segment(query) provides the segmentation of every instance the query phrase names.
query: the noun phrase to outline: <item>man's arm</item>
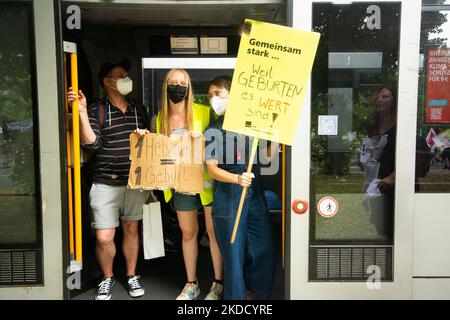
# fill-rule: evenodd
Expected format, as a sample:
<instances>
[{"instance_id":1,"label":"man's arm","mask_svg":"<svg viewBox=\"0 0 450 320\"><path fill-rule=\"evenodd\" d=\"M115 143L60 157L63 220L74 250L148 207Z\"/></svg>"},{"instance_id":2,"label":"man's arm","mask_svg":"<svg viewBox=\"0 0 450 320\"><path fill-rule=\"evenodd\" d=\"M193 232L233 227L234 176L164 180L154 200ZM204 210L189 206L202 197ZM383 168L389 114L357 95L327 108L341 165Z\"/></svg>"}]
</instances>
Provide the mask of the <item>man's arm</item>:
<instances>
[{"instance_id":1,"label":"man's arm","mask_svg":"<svg viewBox=\"0 0 450 320\"><path fill-rule=\"evenodd\" d=\"M80 138L81 142L86 148L91 149L98 149L99 145L99 141L98 137L100 133L100 126L97 119L96 120L95 115L91 115L91 117L89 117L86 98L80 89L78 96L79 104L80 133ZM69 88L68 97L68 101L70 105L77 98L76 94L72 90L72 88ZM98 130L98 135L94 131L95 128L97 132Z\"/></svg>"}]
</instances>

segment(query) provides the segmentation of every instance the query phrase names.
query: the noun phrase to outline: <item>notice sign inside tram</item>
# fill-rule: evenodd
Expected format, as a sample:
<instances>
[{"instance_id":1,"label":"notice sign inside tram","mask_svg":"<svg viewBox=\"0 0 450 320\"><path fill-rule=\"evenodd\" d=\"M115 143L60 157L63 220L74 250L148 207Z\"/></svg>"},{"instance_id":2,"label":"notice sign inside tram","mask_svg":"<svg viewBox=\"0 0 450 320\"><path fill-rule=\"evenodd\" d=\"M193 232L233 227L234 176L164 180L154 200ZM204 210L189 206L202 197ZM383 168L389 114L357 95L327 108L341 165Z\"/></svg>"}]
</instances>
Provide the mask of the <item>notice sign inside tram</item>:
<instances>
[{"instance_id":1,"label":"notice sign inside tram","mask_svg":"<svg viewBox=\"0 0 450 320\"><path fill-rule=\"evenodd\" d=\"M426 123L450 123L450 104L449 106L450 98L450 48L431 48L428 50L427 65L427 73L426 118Z\"/></svg>"},{"instance_id":2,"label":"notice sign inside tram","mask_svg":"<svg viewBox=\"0 0 450 320\"><path fill-rule=\"evenodd\" d=\"M191 194L202 193L203 187L204 137L201 135L197 137L193 137L189 134L181 135L173 135L169 137L159 134L148 134L141 136L134 133L130 135L130 154L131 164L128 183L128 188L133 189L153 190L157 189L162 190L173 188L179 192Z\"/></svg>"},{"instance_id":3,"label":"notice sign inside tram","mask_svg":"<svg viewBox=\"0 0 450 320\"><path fill-rule=\"evenodd\" d=\"M282 26L250 20L246 20L241 39L229 100L229 104L225 116L223 129L289 145L293 142L307 86L319 40L319 33L308 32Z\"/></svg>"}]
</instances>

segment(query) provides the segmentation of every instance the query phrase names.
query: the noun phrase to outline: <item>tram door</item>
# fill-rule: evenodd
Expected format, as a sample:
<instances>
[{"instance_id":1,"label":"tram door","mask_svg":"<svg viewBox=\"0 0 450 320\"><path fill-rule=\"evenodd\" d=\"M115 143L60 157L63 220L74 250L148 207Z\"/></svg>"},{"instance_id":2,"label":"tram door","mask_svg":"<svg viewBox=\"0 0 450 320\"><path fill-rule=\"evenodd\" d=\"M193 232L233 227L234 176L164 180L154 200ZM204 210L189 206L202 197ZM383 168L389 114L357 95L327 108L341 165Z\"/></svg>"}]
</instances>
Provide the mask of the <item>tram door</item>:
<instances>
[{"instance_id":1,"label":"tram door","mask_svg":"<svg viewBox=\"0 0 450 320\"><path fill-rule=\"evenodd\" d=\"M293 1L293 26L322 33L311 77L310 94L306 99L296 140L291 150L291 204L288 283L289 291L288 296L292 299L366 299L410 298L412 283L412 250L415 135L415 120L417 101L417 69L420 20L420 1L301 1Z\"/></svg>"},{"instance_id":2,"label":"tram door","mask_svg":"<svg viewBox=\"0 0 450 320\"><path fill-rule=\"evenodd\" d=\"M450 115L448 105L450 90L450 22L448 18L450 13L450 1L440 1L438 5L436 1L424 0L422 4L422 13L419 70L419 94L417 108L417 133L426 139L425 143L431 150L431 162L427 172L416 171L416 177L414 219L414 236L413 299L450 299L450 224L448 203L449 201L450 183ZM423 152L416 152L416 163L424 162ZM420 148L424 148L423 141Z\"/></svg>"}]
</instances>

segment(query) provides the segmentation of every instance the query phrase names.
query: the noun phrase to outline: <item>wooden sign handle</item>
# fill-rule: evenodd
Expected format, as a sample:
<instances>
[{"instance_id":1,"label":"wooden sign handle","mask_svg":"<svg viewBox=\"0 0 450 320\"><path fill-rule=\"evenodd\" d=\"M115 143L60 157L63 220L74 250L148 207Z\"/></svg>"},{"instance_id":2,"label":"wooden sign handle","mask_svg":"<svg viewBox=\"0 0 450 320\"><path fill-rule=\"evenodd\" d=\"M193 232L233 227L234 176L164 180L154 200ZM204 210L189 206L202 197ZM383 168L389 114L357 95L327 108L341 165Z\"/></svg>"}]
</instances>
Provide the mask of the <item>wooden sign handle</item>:
<instances>
[{"instance_id":1,"label":"wooden sign handle","mask_svg":"<svg viewBox=\"0 0 450 320\"><path fill-rule=\"evenodd\" d=\"M234 244L238 227L240 218L242 212L243 206L244 203L247 190L247 187L244 187L241 195L240 202L237 213L234 226L232 235L230 243ZM252 168L257 149L259 142L259 138L255 137L253 141L251 154L250 159L248 166L247 172L250 173L252 172Z\"/></svg>"}]
</instances>

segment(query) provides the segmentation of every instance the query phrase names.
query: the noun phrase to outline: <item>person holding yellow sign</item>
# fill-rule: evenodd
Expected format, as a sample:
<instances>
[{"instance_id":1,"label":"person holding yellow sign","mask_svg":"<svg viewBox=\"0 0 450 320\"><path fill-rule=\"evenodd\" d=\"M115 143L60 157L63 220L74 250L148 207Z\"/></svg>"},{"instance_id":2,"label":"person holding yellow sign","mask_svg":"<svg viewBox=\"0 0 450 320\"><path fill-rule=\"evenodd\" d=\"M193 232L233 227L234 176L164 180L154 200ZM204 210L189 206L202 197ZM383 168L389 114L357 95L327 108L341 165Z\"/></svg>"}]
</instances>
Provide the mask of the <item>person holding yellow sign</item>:
<instances>
[{"instance_id":1,"label":"person holding yellow sign","mask_svg":"<svg viewBox=\"0 0 450 320\"><path fill-rule=\"evenodd\" d=\"M214 110L219 117L215 123L209 126L205 133L206 144L205 157L209 175L214 179L214 200L212 213L215 232L224 263L224 300L245 300L251 294L257 298L265 299L269 297L271 293L275 269L275 257L271 222L263 191L260 184L258 174L248 173L245 161L248 157L248 152L251 138L223 130L224 115L228 104L228 98L231 86L231 78L227 76L219 76L210 82L208 89L211 105ZM248 187L247 197L242 212L241 220L234 244L229 244L233 229L243 187Z\"/></svg>"},{"instance_id":2,"label":"person holding yellow sign","mask_svg":"<svg viewBox=\"0 0 450 320\"><path fill-rule=\"evenodd\" d=\"M223 291L222 272L222 262L219 249L215 238L211 215L211 204L213 200L212 183L208 175L204 175L204 190L201 194L189 195L169 190L164 190L164 197L167 202L172 199L177 215L182 234L182 246L187 278L187 283L176 300L196 300L200 294L200 289L196 276L198 249L197 237L199 228L197 214L199 209L203 206L205 215L205 222L210 241L210 249L214 267L215 279L205 300L220 300ZM151 132L163 134L169 136L173 134L202 134L210 122L210 109L206 106L193 103L192 85L188 73L182 69L172 69L167 74L163 83L161 111L152 119Z\"/></svg>"}]
</instances>

